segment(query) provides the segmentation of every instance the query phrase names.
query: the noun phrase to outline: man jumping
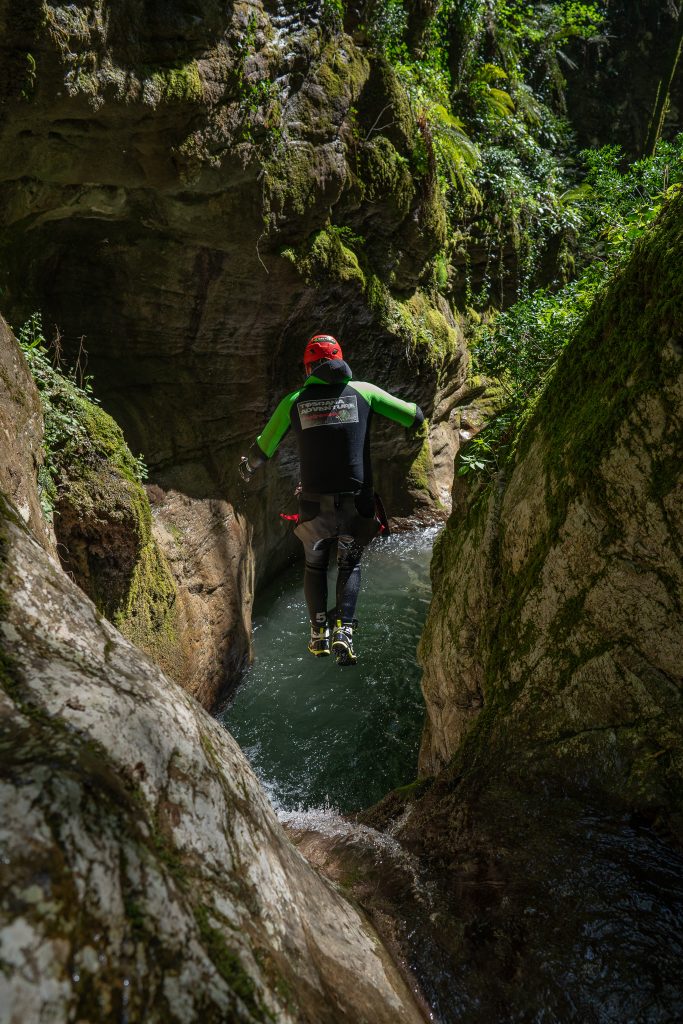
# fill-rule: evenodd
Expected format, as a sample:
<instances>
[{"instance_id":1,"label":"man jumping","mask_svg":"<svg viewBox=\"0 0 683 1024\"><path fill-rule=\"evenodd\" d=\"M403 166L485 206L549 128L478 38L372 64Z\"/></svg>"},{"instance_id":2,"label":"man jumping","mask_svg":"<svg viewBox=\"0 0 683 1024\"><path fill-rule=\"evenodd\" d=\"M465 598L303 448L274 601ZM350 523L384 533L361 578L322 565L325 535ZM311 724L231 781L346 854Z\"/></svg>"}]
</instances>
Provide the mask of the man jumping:
<instances>
[{"instance_id":1,"label":"man jumping","mask_svg":"<svg viewBox=\"0 0 683 1024\"><path fill-rule=\"evenodd\" d=\"M355 381L337 340L328 334L316 334L309 340L304 351L305 384L282 399L266 426L239 464L240 475L247 482L260 466L271 458L291 426L297 435L301 472L298 524L294 530L305 550L304 590L312 629L308 649L315 657L331 654L327 604L329 558L332 545L336 542L338 569L332 646L338 665L354 665L357 660L353 645L354 614L360 586L360 560L365 546L379 531L375 508L370 451L370 427L373 411L410 428L419 426L425 418L418 405L400 400L373 384Z\"/></svg>"}]
</instances>

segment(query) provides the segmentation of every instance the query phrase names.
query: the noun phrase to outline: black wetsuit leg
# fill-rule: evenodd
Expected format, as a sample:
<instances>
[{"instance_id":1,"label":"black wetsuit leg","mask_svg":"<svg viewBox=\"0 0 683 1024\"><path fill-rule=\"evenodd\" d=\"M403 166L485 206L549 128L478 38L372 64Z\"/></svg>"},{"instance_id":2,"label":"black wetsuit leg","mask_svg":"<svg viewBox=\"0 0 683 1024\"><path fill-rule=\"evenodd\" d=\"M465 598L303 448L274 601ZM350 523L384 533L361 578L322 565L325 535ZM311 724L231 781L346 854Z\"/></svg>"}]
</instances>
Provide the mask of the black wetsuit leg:
<instances>
[{"instance_id":1,"label":"black wetsuit leg","mask_svg":"<svg viewBox=\"0 0 683 1024\"><path fill-rule=\"evenodd\" d=\"M316 627L324 626L327 621L328 575L331 541L317 542L314 548L310 543L305 545L304 592L311 624Z\"/></svg>"},{"instance_id":2,"label":"black wetsuit leg","mask_svg":"<svg viewBox=\"0 0 683 1024\"><path fill-rule=\"evenodd\" d=\"M318 628L325 625L327 621L328 573L330 550L336 536L336 525L334 495L322 495L309 497L299 497L299 522L294 532L303 545L305 557L304 582L304 591L311 624Z\"/></svg>"},{"instance_id":3,"label":"black wetsuit leg","mask_svg":"<svg viewBox=\"0 0 683 1024\"><path fill-rule=\"evenodd\" d=\"M379 527L373 514L374 500L371 492L369 497L348 492L300 497L300 520L295 532L304 547L305 555L304 588L311 623L315 626L323 625L327 618L328 571L331 545L336 541L338 569L336 592L336 617L349 624L353 621L361 581L360 562L365 545L375 536Z\"/></svg>"},{"instance_id":4,"label":"black wetsuit leg","mask_svg":"<svg viewBox=\"0 0 683 1024\"><path fill-rule=\"evenodd\" d=\"M338 546L337 554L338 570L336 593L336 617L348 625L353 622L361 581L361 558L366 545L376 534L379 527L374 515L374 497L372 491L365 491L357 494L339 494L336 500Z\"/></svg>"},{"instance_id":5,"label":"black wetsuit leg","mask_svg":"<svg viewBox=\"0 0 683 1024\"><path fill-rule=\"evenodd\" d=\"M336 589L336 599L337 617L345 623L352 623L361 584L361 568L360 564L364 546L353 539L340 537L338 541L338 550L337 554L338 570Z\"/></svg>"}]
</instances>

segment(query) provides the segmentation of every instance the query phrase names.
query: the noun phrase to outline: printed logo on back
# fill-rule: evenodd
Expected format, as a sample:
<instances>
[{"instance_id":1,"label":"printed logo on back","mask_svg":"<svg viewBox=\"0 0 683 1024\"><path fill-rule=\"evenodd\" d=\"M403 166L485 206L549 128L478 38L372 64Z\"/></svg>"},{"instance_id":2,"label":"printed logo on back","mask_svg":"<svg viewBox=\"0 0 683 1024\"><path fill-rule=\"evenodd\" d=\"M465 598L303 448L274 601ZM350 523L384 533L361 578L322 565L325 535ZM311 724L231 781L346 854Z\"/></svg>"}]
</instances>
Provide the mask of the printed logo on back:
<instances>
[{"instance_id":1,"label":"printed logo on back","mask_svg":"<svg viewBox=\"0 0 683 1024\"><path fill-rule=\"evenodd\" d=\"M356 395L338 398L313 400L298 403L298 408L301 426L303 430L318 426L342 424L359 422L358 409Z\"/></svg>"}]
</instances>

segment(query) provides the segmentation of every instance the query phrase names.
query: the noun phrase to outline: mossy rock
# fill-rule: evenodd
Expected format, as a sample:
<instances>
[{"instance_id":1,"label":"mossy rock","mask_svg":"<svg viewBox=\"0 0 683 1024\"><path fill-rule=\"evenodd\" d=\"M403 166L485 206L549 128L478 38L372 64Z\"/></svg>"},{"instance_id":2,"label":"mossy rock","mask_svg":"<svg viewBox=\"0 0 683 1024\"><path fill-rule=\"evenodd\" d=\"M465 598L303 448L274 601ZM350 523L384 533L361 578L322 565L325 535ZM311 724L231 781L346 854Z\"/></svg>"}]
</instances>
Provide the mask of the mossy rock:
<instances>
[{"instance_id":1,"label":"mossy rock","mask_svg":"<svg viewBox=\"0 0 683 1024\"><path fill-rule=\"evenodd\" d=\"M117 423L72 379L56 371L42 352L34 352L28 360L40 394L45 426L45 465L59 555L63 566L107 618L114 622L123 633L167 667L171 669L178 640L176 633L176 586L165 558L153 537L151 507L142 483L143 467L131 452Z\"/></svg>"},{"instance_id":2,"label":"mossy rock","mask_svg":"<svg viewBox=\"0 0 683 1024\"><path fill-rule=\"evenodd\" d=\"M313 234L306 244L296 249L287 249L281 254L292 263L308 284L324 279L347 284L355 284L361 289L365 288L366 278L359 261L359 257L347 243L345 233L335 226L331 225Z\"/></svg>"},{"instance_id":3,"label":"mossy rock","mask_svg":"<svg viewBox=\"0 0 683 1024\"><path fill-rule=\"evenodd\" d=\"M424 291L417 289L408 299L395 299L387 290L384 297L384 323L389 329L403 337L413 350L424 358L426 362L435 368L440 367L446 359L457 351L459 343L457 331L449 324L444 316ZM378 300L377 291L374 300Z\"/></svg>"},{"instance_id":4,"label":"mossy rock","mask_svg":"<svg viewBox=\"0 0 683 1024\"><path fill-rule=\"evenodd\" d=\"M471 774L487 784L514 763L525 786L559 787L564 792L588 789L600 800L637 813L679 835L683 819L680 678L680 558L681 462L679 457L683 391L681 252L683 248L683 195L673 199L587 315L522 427L512 459L496 479L476 485L458 505L436 549L433 567L434 599L421 646L428 710L435 709L424 764L436 771L450 758L453 778Z\"/></svg>"},{"instance_id":5,"label":"mossy rock","mask_svg":"<svg viewBox=\"0 0 683 1024\"><path fill-rule=\"evenodd\" d=\"M384 58L377 56L372 61L369 73L357 106L358 120L364 135L373 138L374 134L379 132L390 141L399 152L405 152L412 158L417 145L416 128L408 97L391 64Z\"/></svg>"},{"instance_id":6,"label":"mossy rock","mask_svg":"<svg viewBox=\"0 0 683 1024\"><path fill-rule=\"evenodd\" d=\"M324 48L321 54L320 63L315 73L316 80L324 90L327 98L334 103L341 100L345 103L354 102L361 92L368 77L369 65L365 56L357 47L347 45L342 47L337 39L332 39Z\"/></svg>"},{"instance_id":7,"label":"mossy rock","mask_svg":"<svg viewBox=\"0 0 683 1024\"><path fill-rule=\"evenodd\" d=\"M148 80L154 93L158 95L161 102L169 103L190 102L200 102L203 98L203 88L199 72L198 64L194 59L183 64L165 68L153 69Z\"/></svg>"},{"instance_id":8,"label":"mossy rock","mask_svg":"<svg viewBox=\"0 0 683 1024\"><path fill-rule=\"evenodd\" d=\"M439 505L441 504L438 495L438 491L435 481L434 465L429 435L429 424L426 420L421 428L422 436L422 445L408 472L406 483L409 489L422 492Z\"/></svg>"},{"instance_id":9,"label":"mossy rock","mask_svg":"<svg viewBox=\"0 0 683 1024\"><path fill-rule=\"evenodd\" d=\"M275 223L291 218L302 217L320 203L319 185L311 172L315 162L315 150L309 143L298 146L290 147L265 164L264 205L264 218Z\"/></svg>"},{"instance_id":10,"label":"mossy rock","mask_svg":"<svg viewBox=\"0 0 683 1024\"><path fill-rule=\"evenodd\" d=\"M399 222L408 215L415 193L415 189L409 161L406 156L402 155L385 135L376 135L370 139L361 147L357 163L357 171L364 199L373 203L390 204L394 209L394 214Z\"/></svg>"}]
</instances>

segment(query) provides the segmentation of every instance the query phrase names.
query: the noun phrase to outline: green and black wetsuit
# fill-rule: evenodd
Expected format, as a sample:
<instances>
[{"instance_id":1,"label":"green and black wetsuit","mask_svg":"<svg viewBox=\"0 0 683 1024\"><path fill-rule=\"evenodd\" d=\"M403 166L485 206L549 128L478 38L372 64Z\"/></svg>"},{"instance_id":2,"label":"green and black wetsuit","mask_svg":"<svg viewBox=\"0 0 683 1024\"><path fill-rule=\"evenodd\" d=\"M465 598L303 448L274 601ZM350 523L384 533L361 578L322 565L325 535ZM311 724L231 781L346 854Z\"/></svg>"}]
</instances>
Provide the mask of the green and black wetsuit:
<instances>
[{"instance_id":1,"label":"green and black wetsuit","mask_svg":"<svg viewBox=\"0 0 683 1024\"><path fill-rule=\"evenodd\" d=\"M299 448L301 475L300 517L296 532L304 545L306 556L305 589L311 622L316 626L326 620L329 550L334 541L338 541L337 615L345 622L352 622L360 581L360 559L363 548L376 531L369 430L374 412L407 427L419 426L424 417L418 406L395 397L372 384L353 380L351 370L343 360L325 362L309 376L303 386L284 397L249 452L249 462L252 469L271 457L290 428L295 432Z\"/></svg>"}]
</instances>

